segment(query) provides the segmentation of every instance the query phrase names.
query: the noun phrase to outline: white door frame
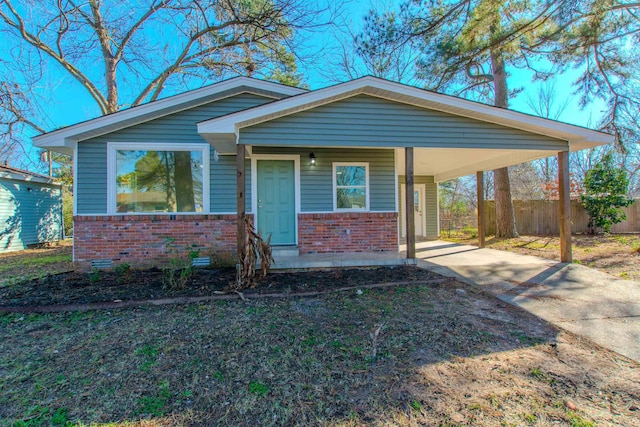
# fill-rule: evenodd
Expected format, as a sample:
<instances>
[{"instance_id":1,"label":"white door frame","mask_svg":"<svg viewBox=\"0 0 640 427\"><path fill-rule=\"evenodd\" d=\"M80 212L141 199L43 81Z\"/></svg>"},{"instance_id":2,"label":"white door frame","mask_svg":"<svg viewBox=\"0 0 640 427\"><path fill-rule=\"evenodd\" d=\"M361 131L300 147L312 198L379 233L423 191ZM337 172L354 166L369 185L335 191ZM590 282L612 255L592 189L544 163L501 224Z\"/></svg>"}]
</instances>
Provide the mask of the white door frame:
<instances>
[{"instance_id":1,"label":"white door frame","mask_svg":"<svg viewBox=\"0 0 640 427\"><path fill-rule=\"evenodd\" d=\"M254 218L254 226L257 231L259 229L258 220L258 209L257 186L257 160L294 160L294 174L295 220L295 244L298 245L298 215L300 211L300 155L268 154L251 154L251 208Z\"/></svg>"},{"instance_id":2,"label":"white door frame","mask_svg":"<svg viewBox=\"0 0 640 427\"><path fill-rule=\"evenodd\" d=\"M414 191L420 191L422 206L421 205L422 212L421 229L422 233L420 235L416 234L417 236L426 237L426 216L427 212L426 207L426 184L414 184ZM403 213L401 220L400 233L400 237L406 237L406 214L403 209L406 209L406 203L402 200ZM406 196L406 184L400 184L401 192L400 190L401 197L403 200ZM404 225L404 228L401 226Z\"/></svg>"}]
</instances>

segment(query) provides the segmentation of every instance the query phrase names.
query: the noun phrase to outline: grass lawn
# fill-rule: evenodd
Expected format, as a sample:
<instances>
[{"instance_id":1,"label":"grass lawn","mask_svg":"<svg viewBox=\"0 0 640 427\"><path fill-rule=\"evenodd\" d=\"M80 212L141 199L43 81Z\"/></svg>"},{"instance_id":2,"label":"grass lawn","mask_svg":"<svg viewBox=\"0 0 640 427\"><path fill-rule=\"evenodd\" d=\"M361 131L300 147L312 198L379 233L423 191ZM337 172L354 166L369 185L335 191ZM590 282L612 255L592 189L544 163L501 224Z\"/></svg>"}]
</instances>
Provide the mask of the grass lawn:
<instances>
[{"instance_id":1,"label":"grass lawn","mask_svg":"<svg viewBox=\"0 0 640 427\"><path fill-rule=\"evenodd\" d=\"M608 234L595 236L585 235L572 235L572 246L574 262L603 271L618 277L630 280L640 280L640 234ZM559 237L553 236L522 236L511 239L499 239L489 235L486 241L486 247L499 250L511 251L522 254L538 256L559 261L560 247ZM477 245L476 230L468 229L469 230L446 233L441 234L441 239L458 243Z\"/></svg>"},{"instance_id":2,"label":"grass lawn","mask_svg":"<svg viewBox=\"0 0 640 427\"><path fill-rule=\"evenodd\" d=\"M205 304L44 315L0 314L0 415L3 425L18 426L74 425L145 426L194 425L441 426L553 426L640 425L640 367L635 363L558 329L459 282L434 284L420 284L310 298L223 301Z\"/></svg>"}]
</instances>

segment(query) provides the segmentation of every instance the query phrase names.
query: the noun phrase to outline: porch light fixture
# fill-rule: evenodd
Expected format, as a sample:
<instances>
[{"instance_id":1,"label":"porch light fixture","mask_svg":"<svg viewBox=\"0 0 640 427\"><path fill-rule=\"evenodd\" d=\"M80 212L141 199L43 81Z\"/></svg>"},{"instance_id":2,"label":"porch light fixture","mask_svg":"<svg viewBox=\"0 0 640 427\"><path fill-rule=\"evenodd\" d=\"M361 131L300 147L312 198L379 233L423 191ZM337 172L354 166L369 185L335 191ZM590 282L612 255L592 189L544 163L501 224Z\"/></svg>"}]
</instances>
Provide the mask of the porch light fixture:
<instances>
[{"instance_id":1,"label":"porch light fixture","mask_svg":"<svg viewBox=\"0 0 640 427\"><path fill-rule=\"evenodd\" d=\"M314 153L312 152L311 152L309 157L311 166L315 166L316 164L316 158Z\"/></svg>"}]
</instances>

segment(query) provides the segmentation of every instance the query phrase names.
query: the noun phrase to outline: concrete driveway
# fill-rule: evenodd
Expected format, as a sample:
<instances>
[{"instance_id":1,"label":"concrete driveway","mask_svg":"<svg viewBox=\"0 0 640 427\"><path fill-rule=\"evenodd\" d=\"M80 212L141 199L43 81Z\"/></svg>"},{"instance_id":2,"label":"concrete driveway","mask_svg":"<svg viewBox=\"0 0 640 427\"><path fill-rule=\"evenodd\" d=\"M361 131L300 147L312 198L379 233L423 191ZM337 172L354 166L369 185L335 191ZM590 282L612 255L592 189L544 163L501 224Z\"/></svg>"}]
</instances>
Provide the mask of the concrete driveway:
<instances>
[{"instance_id":1,"label":"concrete driveway","mask_svg":"<svg viewBox=\"0 0 640 427\"><path fill-rule=\"evenodd\" d=\"M416 243L416 256L419 260L418 265L443 275L454 277L469 283L475 284L504 301L522 308L555 325L587 338L600 345L634 360L640 362L640 282L625 280L576 264L567 264L535 257L441 241Z\"/></svg>"}]
</instances>

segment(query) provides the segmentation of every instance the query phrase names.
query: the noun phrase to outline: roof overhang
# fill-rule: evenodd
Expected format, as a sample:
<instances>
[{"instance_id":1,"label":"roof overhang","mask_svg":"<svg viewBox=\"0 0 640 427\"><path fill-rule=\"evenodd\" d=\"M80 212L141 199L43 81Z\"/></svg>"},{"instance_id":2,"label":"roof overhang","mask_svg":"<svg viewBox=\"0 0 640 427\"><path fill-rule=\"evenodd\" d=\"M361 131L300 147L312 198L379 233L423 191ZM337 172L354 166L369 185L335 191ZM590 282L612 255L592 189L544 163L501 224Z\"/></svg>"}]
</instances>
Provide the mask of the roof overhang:
<instances>
[{"instance_id":1,"label":"roof overhang","mask_svg":"<svg viewBox=\"0 0 640 427\"><path fill-rule=\"evenodd\" d=\"M60 186L60 185L54 178L43 175L9 167L0 166L0 178L13 180L18 181L30 182L46 184Z\"/></svg>"},{"instance_id":2,"label":"roof overhang","mask_svg":"<svg viewBox=\"0 0 640 427\"><path fill-rule=\"evenodd\" d=\"M271 98L275 100L307 92L307 90L246 77L237 77L198 89L179 94L127 109L34 137L33 142L35 146L71 155L78 141L89 139L174 113L202 105L220 99L242 93L252 93Z\"/></svg>"},{"instance_id":3,"label":"roof overhang","mask_svg":"<svg viewBox=\"0 0 640 427\"><path fill-rule=\"evenodd\" d=\"M219 153L235 153L235 146L241 129L358 95L363 94L434 110L517 129L569 142L570 150L580 150L614 142L613 136L608 134L581 127L534 116L417 88L369 76L355 80L318 90L293 96L279 101L198 123L198 131Z\"/></svg>"}]
</instances>

